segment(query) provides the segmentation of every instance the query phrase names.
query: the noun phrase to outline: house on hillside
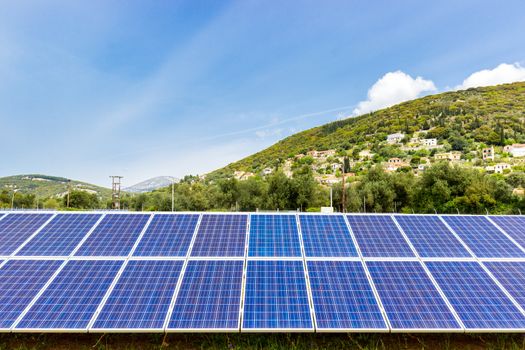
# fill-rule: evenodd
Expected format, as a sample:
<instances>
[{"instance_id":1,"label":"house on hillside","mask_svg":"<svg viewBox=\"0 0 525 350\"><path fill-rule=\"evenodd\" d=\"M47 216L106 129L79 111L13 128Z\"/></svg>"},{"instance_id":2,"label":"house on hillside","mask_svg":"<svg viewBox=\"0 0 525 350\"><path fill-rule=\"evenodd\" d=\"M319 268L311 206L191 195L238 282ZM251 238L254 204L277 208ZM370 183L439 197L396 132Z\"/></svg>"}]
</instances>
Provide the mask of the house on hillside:
<instances>
[{"instance_id":1,"label":"house on hillside","mask_svg":"<svg viewBox=\"0 0 525 350\"><path fill-rule=\"evenodd\" d=\"M331 156L335 156L336 154L336 150L330 150L322 151L312 150L314 151L310 151L306 154L308 155L315 159L326 158L330 157Z\"/></svg>"},{"instance_id":2,"label":"house on hillside","mask_svg":"<svg viewBox=\"0 0 525 350\"><path fill-rule=\"evenodd\" d=\"M387 136L387 143L392 144L396 144L401 142L405 136L405 134L403 133L395 133Z\"/></svg>"},{"instance_id":3,"label":"house on hillside","mask_svg":"<svg viewBox=\"0 0 525 350\"><path fill-rule=\"evenodd\" d=\"M504 151L509 153L512 154L513 157L525 157L525 144L512 144L514 145L509 145L504 147Z\"/></svg>"},{"instance_id":4,"label":"house on hillside","mask_svg":"<svg viewBox=\"0 0 525 350\"><path fill-rule=\"evenodd\" d=\"M451 152L439 153L435 154L434 158L437 160L459 161L461 160L461 152L457 151L453 151Z\"/></svg>"},{"instance_id":5,"label":"house on hillside","mask_svg":"<svg viewBox=\"0 0 525 350\"><path fill-rule=\"evenodd\" d=\"M493 166L489 166L485 167L485 170L488 172L494 172L492 173L500 174L504 173L504 171L508 169L509 169L510 171L511 167L509 164L505 163L499 163Z\"/></svg>"},{"instance_id":6,"label":"house on hillside","mask_svg":"<svg viewBox=\"0 0 525 350\"><path fill-rule=\"evenodd\" d=\"M234 178L240 181L242 181L246 180L251 177L255 176L255 174L251 172L239 171L235 171L234 174Z\"/></svg>"},{"instance_id":7,"label":"house on hillside","mask_svg":"<svg viewBox=\"0 0 525 350\"><path fill-rule=\"evenodd\" d=\"M395 158L397 157L388 159L385 169L386 172L394 172L398 170L400 168L408 166L408 164L404 162L399 158Z\"/></svg>"},{"instance_id":8,"label":"house on hillside","mask_svg":"<svg viewBox=\"0 0 525 350\"><path fill-rule=\"evenodd\" d=\"M421 144L425 147L433 147L437 146L437 139L435 138L431 138L429 139L423 139L421 140Z\"/></svg>"},{"instance_id":9,"label":"house on hillside","mask_svg":"<svg viewBox=\"0 0 525 350\"><path fill-rule=\"evenodd\" d=\"M490 160L494 161L495 156L494 147L492 146L488 148L484 148L482 151L482 156L484 161Z\"/></svg>"},{"instance_id":10,"label":"house on hillside","mask_svg":"<svg viewBox=\"0 0 525 350\"><path fill-rule=\"evenodd\" d=\"M371 152L368 150L364 150L359 152L359 158L362 160L372 159L373 158L375 154Z\"/></svg>"}]
</instances>

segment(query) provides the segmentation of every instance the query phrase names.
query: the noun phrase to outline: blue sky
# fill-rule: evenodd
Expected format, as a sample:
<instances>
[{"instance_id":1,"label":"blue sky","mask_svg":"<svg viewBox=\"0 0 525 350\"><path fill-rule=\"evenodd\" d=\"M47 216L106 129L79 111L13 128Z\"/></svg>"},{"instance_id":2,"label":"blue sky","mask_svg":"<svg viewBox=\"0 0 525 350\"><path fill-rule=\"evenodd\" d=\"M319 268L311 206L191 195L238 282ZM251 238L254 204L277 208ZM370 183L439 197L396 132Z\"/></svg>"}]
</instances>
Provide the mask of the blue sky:
<instances>
[{"instance_id":1,"label":"blue sky","mask_svg":"<svg viewBox=\"0 0 525 350\"><path fill-rule=\"evenodd\" d=\"M153 176L199 174L215 169L262 149L293 133L340 118L354 115L434 92L525 79L525 1L486 2L474 1L197 1L21 1L0 2L0 125L3 153L0 176L30 173L57 175L109 186L109 175L123 175L126 186Z\"/></svg>"}]
</instances>

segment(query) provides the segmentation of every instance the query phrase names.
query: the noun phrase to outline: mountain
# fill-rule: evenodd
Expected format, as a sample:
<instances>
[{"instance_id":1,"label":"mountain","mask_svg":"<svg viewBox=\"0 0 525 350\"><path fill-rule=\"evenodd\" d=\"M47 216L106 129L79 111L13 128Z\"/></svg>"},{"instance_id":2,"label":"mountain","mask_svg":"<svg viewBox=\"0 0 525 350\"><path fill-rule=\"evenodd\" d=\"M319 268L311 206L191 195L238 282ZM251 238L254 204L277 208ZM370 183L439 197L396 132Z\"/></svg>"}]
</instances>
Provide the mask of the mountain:
<instances>
[{"instance_id":1,"label":"mountain","mask_svg":"<svg viewBox=\"0 0 525 350\"><path fill-rule=\"evenodd\" d=\"M469 144L501 145L516 143L525 143L525 82L448 92L424 97L370 113L333 122L292 135L261 151L208 174L210 179L231 175L235 171L245 171L261 173L263 169L280 167L285 160L312 150L325 150L334 149L341 153L354 157L362 150L370 149L376 151L384 145L387 135L400 132L406 134L407 138L420 131L426 132L426 137L435 138L451 150L462 150L462 145Z\"/></svg>"},{"instance_id":2,"label":"mountain","mask_svg":"<svg viewBox=\"0 0 525 350\"><path fill-rule=\"evenodd\" d=\"M141 182L132 186L124 188L123 191L135 193L140 193L149 192L159 188L170 186L172 183L172 181L178 182L180 180L175 178L167 176L158 176L160 177L155 177Z\"/></svg>"},{"instance_id":3,"label":"mountain","mask_svg":"<svg viewBox=\"0 0 525 350\"><path fill-rule=\"evenodd\" d=\"M61 197L68 192L68 186L70 186L72 190L82 190L91 193L95 193L104 199L107 199L111 197L111 191L110 189L79 181L73 180L68 184L68 179L60 177L36 174L28 174L26 175L19 175L4 177L0 178L0 192L4 190L11 191L14 189L21 193L28 194L33 194L40 198L44 198L56 196Z\"/></svg>"}]
</instances>

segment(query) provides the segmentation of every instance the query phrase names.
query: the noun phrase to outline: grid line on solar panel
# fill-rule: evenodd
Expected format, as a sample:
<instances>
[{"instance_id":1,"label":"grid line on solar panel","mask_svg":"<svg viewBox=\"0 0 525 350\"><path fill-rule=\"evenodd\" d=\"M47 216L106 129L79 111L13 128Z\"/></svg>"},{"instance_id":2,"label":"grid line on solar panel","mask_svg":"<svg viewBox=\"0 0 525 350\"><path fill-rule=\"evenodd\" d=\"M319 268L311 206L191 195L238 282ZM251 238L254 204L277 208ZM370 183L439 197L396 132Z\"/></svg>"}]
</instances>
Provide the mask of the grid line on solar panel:
<instances>
[{"instance_id":1,"label":"grid line on solar panel","mask_svg":"<svg viewBox=\"0 0 525 350\"><path fill-rule=\"evenodd\" d=\"M485 262L483 263L496 278L499 282L517 302L522 308L525 308L525 262Z\"/></svg>"},{"instance_id":2,"label":"grid line on solar panel","mask_svg":"<svg viewBox=\"0 0 525 350\"><path fill-rule=\"evenodd\" d=\"M394 217L418 253L422 257L471 257L470 253L467 251L461 243L447 227L443 223L438 217L432 216L399 215Z\"/></svg>"},{"instance_id":3,"label":"grid line on solar panel","mask_svg":"<svg viewBox=\"0 0 525 350\"><path fill-rule=\"evenodd\" d=\"M43 226L54 215L50 214L10 214L0 221L0 255L8 256L17 251L16 250Z\"/></svg>"},{"instance_id":4,"label":"grid line on solar panel","mask_svg":"<svg viewBox=\"0 0 525 350\"><path fill-rule=\"evenodd\" d=\"M135 244L143 229L151 216L150 214L107 214L75 254L77 256L127 256Z\"/></svg>"},{"instance_id":5,"label":"grid line on solar panel","mask_svg":"<svg viewBox=\"0 0 525 350\"><path fill-rule=\"evenodd\" d=\"M0 329L9 329L37 294L63 262L58 260L10 260L0 270Z\"/></svg>"},{"instance_id":6,"label":"grid line on solar panel","mask_svg":"<svg viewBox=\"0 0 525 350\"><path fill-rule=\"evenodd\" d=\"M58 214L35 236L16 254L20 256L68 256L78 244L92 228L102 215L99 214Z\"/></svg>"},{"instance_id":7,"label":"grid line on solar panel","mask_svg":"<svg viewBox=\"0 0 525 350\"><path fill-rule=\"evenodd\" d=\"M155 215L150 224L146 230L133 255L136 256L174 256L181 257L186 256L199 216L196 214L168 214L166 215Z\"/></svg>"},{"instance_id":8,"label":"grid line on solar panel","mask_svg":"<svg viewBox=\"0 0 525 350\"><path fill-rule=\"evenodd\" d=\"M93 324L92 329L162 329L181 270L184 261L171 261L167 260L161 261L149 260L143 261L129 261L123 272Z\"/></svg>"},{"instance_id":9,"label":"grid line on solar panel","mask_svg":"<svg viewBox=\"0 0 525 350\"><path fill-rule=\"evenodd\" d=\"M521 312L482 268L477 262L428 262L426 265L458 314L467 329L525 329L525 317Z\"/></svg>"},{"instance_id":10,"label":"grid line on solar panel","mask_svg":"<svg viewBox=\"0 0 525 350\"><path fill-rule=\"evenodd\" d=\"M249 257L302 257L300 244L295 215L251 215L249 246Z\"/></svg>"},{"instance_id":11,"label":"grid line on solar panel","mask_svg":"<svg viewBox=\"0 0 525 350\"><path fill-rule=\"evenodd\" d=\"M339 261L308 261L308 267L309 279L313 297L313 301L316 318L316 329L386 329L387 327L361 262Z\"/></svg>"},{"instance_id":12,"label":"grid line on solar panel","mask_svg":"<svg viewBox=\"0 0 525 350\"><path fill-rule=\"evenodd\" d=\"M490 219L494 222L501 228L511 237L523 248L525 248L525 217L519 216L491 216Z\"/></svg>"},{"instance_id":13,"label":"grid line on solar panel","mask_svg":"<svg viewBox=\"0 0 525 350\"><path fill-rule=\"evenodd\" d=\"M168 325L166 330L185 329L192 329L239 330L239 324L243 270L244 261L208 260L201 260L197 261L189 261L180 287Z\"/></svg>"},{"instance_id":14,"label":"grid line on solar panel","mask_svg":"<svg viewBox=\"0 0 525 350\"><path fill-rule=\"evenodd\" d=\"M254 261L248 260L244 306L243 325L243 330L288 329L296 329L313 330L313 325L308 297L303 265L302 261L258 260Z\"/></svg>"},{"instance_id":15,"label":"grid line on solar panel","mask_svg":"<svg viewBox=\"0 0 525 350\"><path fill-rule=\"evenodd\" d=\"M412 250L390 216L370 215L372 216L358 215L347 215L348 221L360 248L361 252L364 257L414 257Z\"/></svg>"},{"instance_id":16,"label":"grid line on solar panel","mask_svg":"<svg viewBox=\"0 0 525 350\"><path fill-rule=\"evenodd\" d=\"M419 262L388 261L375 261L366 263L379 296L392 328L393 329L423 329L427 330L438 329L461 329L453 314Z\"/></svg>"},{"instance_id":17,"label":"grid line on solar panel","mask_svg":"<svg viewBox=\"0 0 525 350\"><path fill-rule=\"evenodd\" d=\"M504 257L525 257L525 253L485 218L481 216L442 216L447 223L478 258Z\"/></svg>"},{"instance_id":18,"label":"grid line on solar panel","mask_svg":"<svg viewBox=\"0 0 525 350\"><path fill-rule=\"evenodd\" d=\"M355 247L347 227L343 216L313 215L300 215L299 217L305 253L306 257L357 257L358 255Z\"/></svg>"},{"instance_id":19,"label":"grid line on solar panel","mask_svg":"<svg viewBox=\"0 0 525 350\"><path fill-rule=\"evenodd\" d=\"M119 261L89 260L70 260L25 314L21 320L15 325L15 329L70 329L85 330L109 287L113 281L123 262Z\"/></svg>"},{"instance_id":20,"label":"grid line on solar panel","mask_svg":"<svg viewBox=\"0 0 525 350\"><path fill-rule=\"evenodd\" d=\"M191 252L191 256L198 257L214 257L219 256L242 257L244 256L245 245L247 230L248 215L224 215L204 214L201 221L193 247Z\"/></svg>"}]
</instances>

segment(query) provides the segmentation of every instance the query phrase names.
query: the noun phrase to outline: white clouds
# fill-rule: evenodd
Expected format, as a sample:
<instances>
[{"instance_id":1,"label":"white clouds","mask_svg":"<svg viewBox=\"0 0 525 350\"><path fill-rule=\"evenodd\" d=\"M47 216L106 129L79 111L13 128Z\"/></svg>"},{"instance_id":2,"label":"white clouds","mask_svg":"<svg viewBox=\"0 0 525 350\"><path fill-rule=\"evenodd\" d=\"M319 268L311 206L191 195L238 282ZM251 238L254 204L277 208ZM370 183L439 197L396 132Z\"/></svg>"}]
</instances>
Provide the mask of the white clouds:
<instances>
[{"instance_id":1,"label":"white clouds","mask_svg":"<svg viewBox=\"0 0 525 350\"><path fill-rule=\"evenodd\" d=\"M492 69L485 69L472 74L464 80L462 84L456 87L456 89L465 89L473 87L488 86L521 81L525 81L525 67L522 67L519 63L509 64L503 63Z\"/></svg>"},{"instance_id":2,"label":"white clouds","mask_svg":"<svg viewBox=\"0 0 525 350\"><path fill-rule=\"evenodd\" d=\"M390 72L386 74L375 83L368 91L367 100L361 101L353 111L351 115L356 116L376 110L394 105L398 103L419 97L422 93L436 91L434 83L430 80L426 80L420 77L413 78L409 75L399 70L394 72Z\"/></svg>"}]
</instances>

